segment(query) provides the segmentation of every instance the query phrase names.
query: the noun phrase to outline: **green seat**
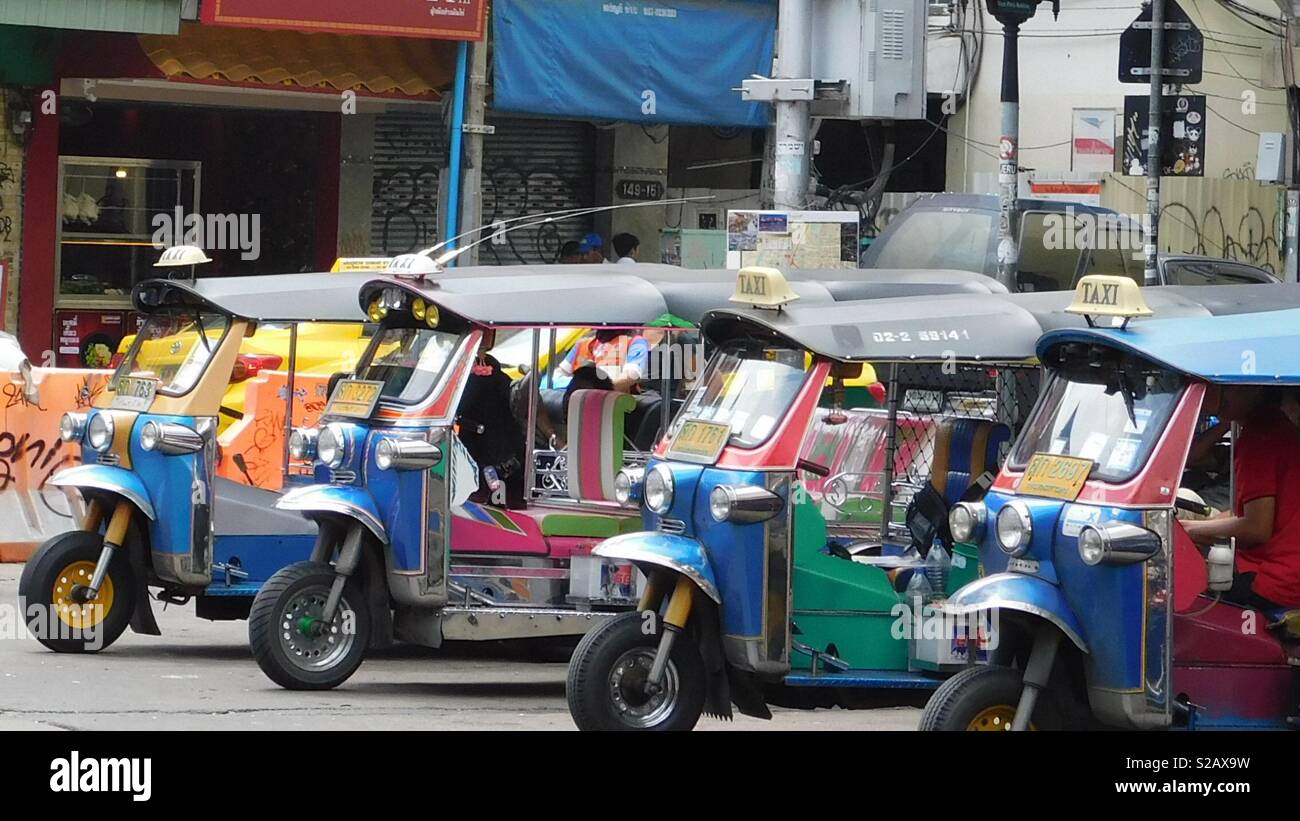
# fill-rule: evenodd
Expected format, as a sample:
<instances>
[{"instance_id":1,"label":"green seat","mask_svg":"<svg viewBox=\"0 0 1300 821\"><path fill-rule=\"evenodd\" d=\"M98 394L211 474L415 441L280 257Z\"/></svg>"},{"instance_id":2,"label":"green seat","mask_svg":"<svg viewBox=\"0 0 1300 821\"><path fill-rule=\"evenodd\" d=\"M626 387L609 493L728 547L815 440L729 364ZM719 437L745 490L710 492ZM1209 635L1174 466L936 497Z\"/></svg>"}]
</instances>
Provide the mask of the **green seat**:
<instances>
[{"instance_id":1,"label":"green seat","mask_svg":"<svg viewBox=\"0 0 1300 821\"><path fill-rule=\"evenodd\" d=\"M639 514L632 512L626 515L587 514L572 512L559 512L537 511L535 515L543 536L562 537L608 538L641 529L641 520Z\"/></svg>"}]
</instances>

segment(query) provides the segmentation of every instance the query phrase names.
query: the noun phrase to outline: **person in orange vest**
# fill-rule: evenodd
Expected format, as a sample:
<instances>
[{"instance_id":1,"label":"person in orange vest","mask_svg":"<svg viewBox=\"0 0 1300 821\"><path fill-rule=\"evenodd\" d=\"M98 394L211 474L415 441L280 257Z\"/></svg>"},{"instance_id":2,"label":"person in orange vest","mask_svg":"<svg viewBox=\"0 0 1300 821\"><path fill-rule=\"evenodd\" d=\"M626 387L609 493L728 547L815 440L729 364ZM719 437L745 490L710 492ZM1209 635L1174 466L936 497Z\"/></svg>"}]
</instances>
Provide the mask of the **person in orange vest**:
<instances>
[{"instance_id":1,"label":"person in orange vest","mask_svg":"<svg viewBox=\"0 0 1300 821\"><path fill-rule=\"evenodd\" d=\"M603 329L579 341L560 364L560 371L571 378L580 368L592 366L613 384L615 390L628 393L635 392L639 383L648 374L649 356L649 344L643 335L627 329Z\"/></svg>"}]
</instances>

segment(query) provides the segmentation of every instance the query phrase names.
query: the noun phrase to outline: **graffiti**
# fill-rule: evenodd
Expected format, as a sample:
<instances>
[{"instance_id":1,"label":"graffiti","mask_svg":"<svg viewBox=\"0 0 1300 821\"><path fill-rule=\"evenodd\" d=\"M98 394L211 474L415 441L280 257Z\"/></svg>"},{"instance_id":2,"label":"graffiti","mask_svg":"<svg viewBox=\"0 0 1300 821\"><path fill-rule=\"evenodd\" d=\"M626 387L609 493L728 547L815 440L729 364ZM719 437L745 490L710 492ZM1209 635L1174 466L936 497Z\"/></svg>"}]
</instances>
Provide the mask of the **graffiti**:
<instances>
[{"instance_id":1,"label":"graffiti","mask_svg":"<svg viewBox=\"0 0 1300 821\"><path fill-rule=\"evenodd\" d=\"M483 185L483 224L489 226L497 222L528 215L572 208L575 203L591 202L589 180L567 179L557 174L553 168L538 166L522 166L504 162L490 165L485 171ZM488 242L481 246L481 256L497 264L548 263L556 261L564 241L580 239L591 227L591 217L586 217L513 230L504 234L502 243Z\"/></svg>"},{"instance_id":2,"label":"graffiti","mask_svg":"<svg viewBox=\"0 0 1300 821\"><path fill-rule=\"evenodd\" d=\"M90 408L95 400L104 390L106 383L102 377L89 375L83 377L77 389L74 399L75 409L80 410Z\"/></svg>"},{"instance_id":3,"label":"graffiti","mask_svg":"<svg viewBox=\"0 0 1300 821\"><path fill-rule=\"evenodd\" d=\"M14 174L7 162L0 161L0 213L5 212L5 202L3 194L5 186L14 180ZM5 220L0 222L0 233L4 233L6 241L8 238L8 228L5 227L5 223L9 223L9 228L11 228L11 222L6 217Z\"/></svg>"},{"instance_id":4,"label":"graffiti","mask_svg":"<svg viewBox=\"0 0 1300 821\"><path fill-rule=\"evenodd\" d=\"M1190 236L1186 237L1178 250L1184 253L1206 255L1252 264L1274 273L1278 272L1276 262L1280 257L1280 243L1275 220L1268 218L1258 207L1250 206L1231 229L1217 206L1209 206L1199 216L1189 207L1181 203L1169 203L1161 209L1162 228L1167 217L1187 229ZM1162 240L1167 236L1162 231Z\"/></svg>"},{"instance_id":5,"label":"graffiti","mask_svg":"<svg viewBox=\"0 0 1300 821\"><path fill-rule=\"evenodd\" d=\"M1246 180L1255 181L1256 173L1255 165L1253 161L1248 161L1236 168L1225 169L1222 175L1224 179Z\"/></svg>"},{"instance_id":6,"label":"graffiti","mask_svg":"<svg viewBox=\"0 0 1300 821\"><path fill-rule=\"evenodd\" d=\"M0 395L3 399L3 409L6 410L16 407L24 408L33 407L37 410L46 410L45 408L32 404L28 399L22 385L14 382L11 382L3 386Z\"/></svg>"},{"instance_id":7,"label":"graffiti","mask_svg":"<svg viewBox=\"0 0 1300 821\"><path fill-rule=\"evenodd\" d=\"M62 439L54 438L52 442L32 437L28 432L18 433L3 430L0 434L0 493L8 490L15 484L22 484L19 473L27 470L36 471L41 475L34 487L41 499L43 505L56 515L66 517L70 514L51 503L45 496L48 481L56 471L78 460L72 452L64 452Z\"/></svg>"}]
</instances>

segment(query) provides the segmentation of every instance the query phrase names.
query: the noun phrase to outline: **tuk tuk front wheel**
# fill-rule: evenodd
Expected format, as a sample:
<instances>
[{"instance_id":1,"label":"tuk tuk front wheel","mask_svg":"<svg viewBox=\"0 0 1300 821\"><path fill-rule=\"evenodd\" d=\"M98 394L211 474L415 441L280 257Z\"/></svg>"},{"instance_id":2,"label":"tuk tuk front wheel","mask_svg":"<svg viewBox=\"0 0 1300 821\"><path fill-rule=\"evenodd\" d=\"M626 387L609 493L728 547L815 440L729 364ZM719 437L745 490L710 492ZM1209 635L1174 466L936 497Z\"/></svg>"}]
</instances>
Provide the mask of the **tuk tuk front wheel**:
<instances>
[{"instance_id":1,"label":"tuk tuk front wheel","mask_svg":"<svg viewBox=\"0 0 1300 821\"><path fill-rule=\"evenodd\" d=\"M702 713L705 699L706 677L699 651L691 636L685 632L675 639L659 688L649 688L647 680L659 643L658 631L648 633L644 628L647 622L640 611L620 614L590 630L579 644L571 659L566 685L567 700L571 716L580 730L636 730L667 731L692 729Z\"/></svg>"},{"instance_id":2,"label":"tuk tuk front wheel","mask_svg":"<svg viewBox=\"0 0 1300 821\"><path fill-rule=\"evenodd\" d=\"M41 546L25 566L19 582L19 595L28 629L42 645L56 652L71 653L97 652L113 644L128 627L136 600L136 581L125 549L116 551L95 599L83 603L73 596L73 587L89 584L103 546L101 534L85 531L70 531L51 538Z\"/></svg>"},{"instance_id":3,"label":"tuk tuk front wheel","mask_svg":"<svg viewBox=\"0 0 1300 821\"><path fill-rule=\"evenodd\" d=\"M259 590L251 607L249 621L250 649L260 668L275 683L290 690L322 690L334 688L347 680L361 664L369 641L370 629L369 612L364 608L365 598L355 580L348 579L333 619L326 623L322 613L337 573L331 565L305 561L292 564L276 572Z\"/></svg>"},{"instance_id":4,"label":"tuk tuk front wheel","mask_svg":"<svg viewBox=\"0 0 1300 821\"><path fill-rule=\"evenodd\" d=\"M930 698L923 712L919 727L920 731L1010 731L1023 688L1022 672L1013 668L989 665L965 669L943 683ZM1057 730L1066 728L1061 707L1053 689L1049 688L1036 700L1030 730Z\"/></svg>"}]
</instances>

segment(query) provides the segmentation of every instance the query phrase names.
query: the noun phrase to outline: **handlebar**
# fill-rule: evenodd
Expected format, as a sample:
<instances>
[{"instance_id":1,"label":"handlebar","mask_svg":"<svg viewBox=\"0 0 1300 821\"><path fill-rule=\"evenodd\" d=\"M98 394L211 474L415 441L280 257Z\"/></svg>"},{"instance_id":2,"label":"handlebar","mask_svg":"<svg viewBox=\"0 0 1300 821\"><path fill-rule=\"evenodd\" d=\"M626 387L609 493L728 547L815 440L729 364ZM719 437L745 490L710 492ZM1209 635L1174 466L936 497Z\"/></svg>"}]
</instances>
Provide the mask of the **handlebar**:
<instances>
[{"instance_id":1,"label":"handlebar","mask_svg":"<svg viewBox=\"0 0 1300 821\"><path fill-rule=\"evenodd\" d=\"M830 474L830 469L823 465L802 458L798 460L796 465L797 469L808 472L821 478L827 478Z\"/></svg>"},{"instance_id":2,"label":"handlebar","mask_svg":"<svg viewBox=\"0 0 1300 821\"><path fill-rule=\"evenodd\" d=\"M1200 504L1190 500L1181 498L1176 498L1174 502L1174 506L1179 509L1198 515L1205 516L1210 516L1213 512L1211 507L1204 504Z\"/></svg>"}]
</instances>

